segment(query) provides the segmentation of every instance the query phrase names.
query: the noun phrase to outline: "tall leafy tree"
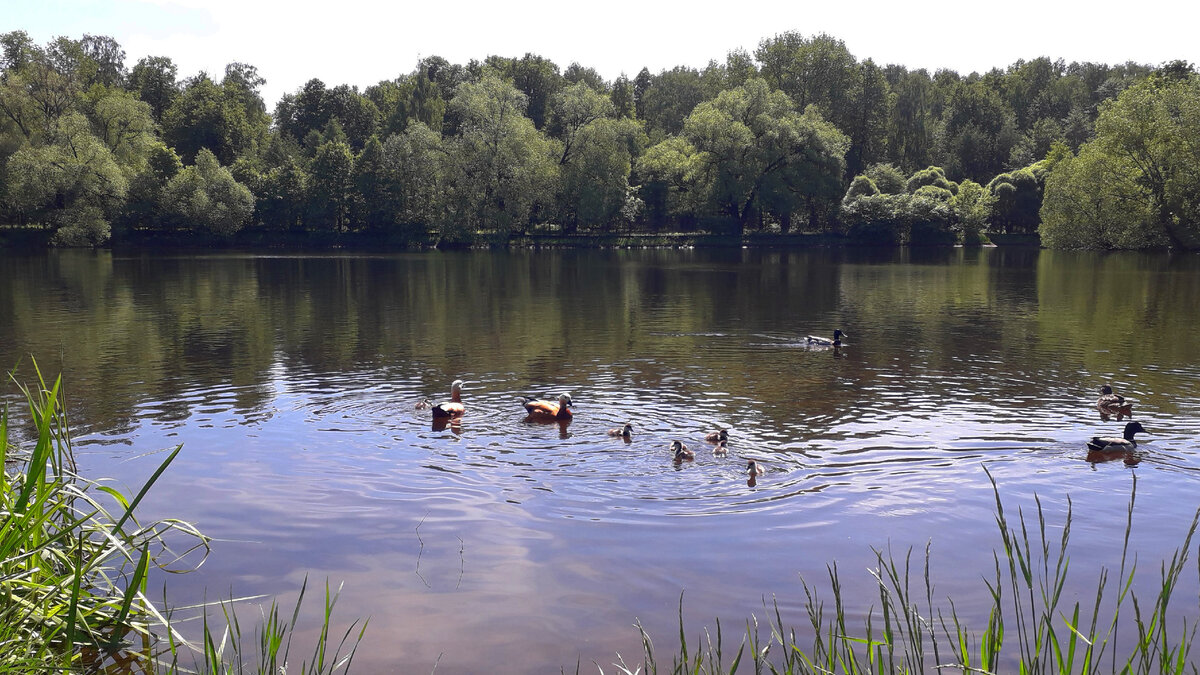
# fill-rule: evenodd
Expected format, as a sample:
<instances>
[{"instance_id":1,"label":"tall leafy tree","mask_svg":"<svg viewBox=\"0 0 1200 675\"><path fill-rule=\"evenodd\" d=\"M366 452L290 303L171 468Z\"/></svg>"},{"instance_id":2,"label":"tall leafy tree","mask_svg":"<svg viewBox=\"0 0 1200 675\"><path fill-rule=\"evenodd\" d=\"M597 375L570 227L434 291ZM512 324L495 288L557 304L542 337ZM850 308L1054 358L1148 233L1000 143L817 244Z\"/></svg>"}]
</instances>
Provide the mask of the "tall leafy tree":
<instances>
[{"instance_id":1,"label":"tall leafy tree","mask_svg":"<svg viewBox=\"0 0 1200 675\"><path fill-rule=\"evenodd\" d=\"M531 120L523 115L527 99L523 93L494 74L485 74L479 82L461 84L449 105L461 121L461 134L449 142L443 222L443 232L453 238L469 238L474 230L495 229L501 232L524 231L532 219L540 212L547 216L558 178L557 161L561 152L557 145L540 134Z\"/></svg>"},{"instance_id":2,"label":"tall leafy tree","mask_svg":"<svg viewBox=\"0 0 1200 675\"><path fill-rule=\"evenodd\" d=\"M178 68L168 56L153 56L141 58L129 73L129 85L139 98L150 106L153 117L156 122L161 122L164 113L170 106L179 93L177 82Z\"/></svg>"},{"instance_id":3,"label":"tall leafy tree","mask_svg":"<svg viewBox=\"0 0 1200 675\"><path fill-rule=\"evenodd\" d=\"M197 153L195 163L185 168L169 181L165 190L165 197L175 215L180 219L182 227L223 237L233 236L249 220L254 208L254 197L248 188L234 179L228 168L221 166L215 154L204 147Z\"/></svg>"},{"instance_id":4,"label":"tall leafy tree","mask_svg":"<svg viewBox=\"0 0 1200 675\"><path fill-rule=\"evenodd\" d=\"M849 139L811 108L804 113L797 112L791 100L781 92L772 92L765 81L756 77L738 88L721 93L715 100L702 103L687 117L682 134L690 146L680 146L675 154L684 168L676 174L693 185L691 190L703 195L708 212L725 216L740 234L761 210L774 213L786 227L800 205L808 205L810 221L816 221L822 205L835 207L842 196L841 179ZM648 170L662 170L648 163Z\"/></svg>"}]
</instances>

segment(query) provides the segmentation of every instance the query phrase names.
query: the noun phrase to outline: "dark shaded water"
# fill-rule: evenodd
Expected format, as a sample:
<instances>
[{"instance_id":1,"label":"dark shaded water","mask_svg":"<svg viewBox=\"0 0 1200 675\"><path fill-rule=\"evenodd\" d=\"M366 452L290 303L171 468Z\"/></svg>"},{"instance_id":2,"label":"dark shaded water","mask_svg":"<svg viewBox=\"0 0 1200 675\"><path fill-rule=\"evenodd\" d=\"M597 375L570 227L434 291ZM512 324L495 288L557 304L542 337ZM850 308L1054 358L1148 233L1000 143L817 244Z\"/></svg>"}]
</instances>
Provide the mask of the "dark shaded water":
<instances>
[{"instance_id":1,"label":"dark shaded water","mask_svg":"<svg viewBox=\"0 0 1200 675\"><path fill-rule=\"evenodd\" d=\"M690 635L720 617L728 635L777 599L786 620L804 622L800 577L820 582L833 560L863 613L871 602L871 547L932 547L937 588L968 615L984 602L997 534L987 464L1011 505L1029 505L1036 491L1058 523L1069 493L1075 506L1072 558L1086 596L1102 563L1116 562L1133 474L1140 481L1133 542L1148 575L1180 542L1199 499L1200 257L962 249L931 251L612 251L420 253L382 256L50 254L0 257L0 362L64 373L82 469L136 487L179 442L185 448L145 504L143 517L182 517L218 540L200 571L166 580L176 603L261 592L293 599L303 579L344 581L338 615L372 621L356 663L361 672L556 672L641 654L635 618L669 651L682 592ZM1109 382L1130 398L1149 434L1139 465L1087 463L1083 441L1097 431L1120 432L1092 408L1099 385ZM518 395L572 392L578 417L569 426L525 424ZM444 397L453 378L467 379L462 427L438 430L412 405L423 396ZM802 337L840 327L851 335L841 354L805 348ZM729 458L713 457L701 436L720 425L732 429ZM675 467L666 449L677 438L699 450L697 461ZM606 437L605 430L631 419L636 426L632 444ZM747 457L762 461L768 472L751 487L743 473Z\"/></svg>"}]
</instances>

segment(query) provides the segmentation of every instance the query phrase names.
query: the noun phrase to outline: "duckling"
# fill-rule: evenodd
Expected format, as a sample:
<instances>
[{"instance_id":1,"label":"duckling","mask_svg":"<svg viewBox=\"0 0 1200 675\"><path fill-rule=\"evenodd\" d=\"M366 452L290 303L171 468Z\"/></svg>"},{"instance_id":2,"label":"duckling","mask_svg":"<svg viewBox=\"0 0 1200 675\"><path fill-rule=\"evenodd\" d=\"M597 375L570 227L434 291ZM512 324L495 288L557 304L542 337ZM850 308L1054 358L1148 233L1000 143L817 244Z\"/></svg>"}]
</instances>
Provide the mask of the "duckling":
<instances>
[{"instance_id":1,"label":"duckling","mask_svg":"<svg viewBox=\"0 0 1200 675\"><path fill-rule=\"evenodd\" d=\"M839 329L834 331L832 340L823 337L811 335L807 336L806 340L808 345L830 346L839 347L842 345L841 338L849 336Z\"/></svg>"},{"instance_id":2,"label":"duckling","mask_svg":"<svg viewBox=\"0 0 1200 675\"><path fill-rule=\"evenodd\" d=\"M459 417L464 414L465 408L461 401L461 389L464 384L463 380L459 379L454 381L451 386L451 400L439 403L431 408L433 418L442 418Z\"/></svg>"},{"instance_id":3,"label":"duckling","mask_svg":"<svg viewBox=\"0 0 1200 675\"><path fill-rule=\"evenodd\" d=\"M626 440L631 439L632 431L633 426L631 422L626 422L622 428L609 429L607 433L609 436L626 438Z\"/></svg>"},{"instance_id":4,"label":"duckling","mask_svg":"<svg viewBox=\"0 0 1200 675\"><path fill-rule=\"evenodd\" d=\"M754 477L764 475L766 471L754 460L748 460L746 471L747 475L753 478Z\"/></svg>"},{"instance_id":5,"label":"duckling","mask_svg":"<svg viewBox=\"0 0 1200 675\"><path fill-rule=\"evenodd\" d=\"M1136 433L1148 433L1139 422L1129 422L1125 426L1122 438L1096 436L1087 442L1087 446L1092 452L1105 451L1103 452L1133 450L1138 446L1134 437Z\"/></svg>"},{"instance_id":6,"label":"duckling","mask_svg":"<svg viewBox=\"0 0 1200 675\"><path fill-rule=\"evenodd\" d=\"M558 397L557 401L543 400L522 397L524 407L530 419L553 420L562 420L572 418L573 414L570 408L573 404L570 393L563 393Z\"/></svg>"},{"instance_id":7,"label":"duckling","mask_svg":"<svg viewBox=\"0 0 1200 675\"><path fill-rule=\"evenodd\" d=\"M716 444L712 451L715 456L727 456L728 453L727 442L726 440L719 440Z\"/></svg>"},{"instance_id":8,"label":"duckling","mask_svg":"<svg viewBox=\"0 0 1200 675\"><path fill-rule=\"evenodd\" d=\"M1100 396L1097 401L1096 406L1102 419L1106 421L1110 415L1116 415L1118 422L1127 417L1132 418L1132 404L1126 402L1124 397L1113 393L1112 387L1108 385L1104 385L1100 390Z\"/></svg>"},{"instance_id":9,"label":"duckling","mask_svg":"<svg viewBox=\"0 0 1200 675\"><path fill-rule=\"evenodd\" d=\"M426 397L416 403L414 407L415 410L427 410L432 408L434 404L430 398Z\"/></svg>"},{"instance_id":10,"label":"duckling","mask_svg":"<svg viewBox=\"0 0 1200 675\"><path fill-rule=\"evenodd\" d=\"M691 450L679 440L674 440L671 444L670 448L674 455L674 460L677 462L681 462L685 460L690 461L695 459L695 452Z\"/></svg>"},{"instance_id":11,"label":"duckling","mask_svg":"<svg viewBox=\"0 0 1200 675\"><path fill-rule=\"evenodd\" d=\"M714 443L723 442L728 439L728 430L723 428L717 431L711 432L704 437L707 442Z\"/></svg>"}]
</instances>

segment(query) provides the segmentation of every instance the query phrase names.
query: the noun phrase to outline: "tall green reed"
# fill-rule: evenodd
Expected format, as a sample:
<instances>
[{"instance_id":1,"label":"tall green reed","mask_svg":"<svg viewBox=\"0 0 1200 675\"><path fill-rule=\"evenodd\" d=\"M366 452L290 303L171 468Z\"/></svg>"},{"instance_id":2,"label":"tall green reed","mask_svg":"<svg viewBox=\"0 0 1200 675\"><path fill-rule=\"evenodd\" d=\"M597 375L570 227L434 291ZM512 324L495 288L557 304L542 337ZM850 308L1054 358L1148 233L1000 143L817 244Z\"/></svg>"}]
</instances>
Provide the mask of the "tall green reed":
<instances>
[{"instance_id":1,"label":"tall green reed","mask_svg":"<svg viewBox=\"0 0 1200 675\"><path fill-rule=\"evenodd\" d=\"M996 480L985 467L995 498L1000 545L993 553L993 568L984 579L990 604L983 626L967 627L952 599L935 598L930 545L925 546L923 567L914 567L912 548L899 558L889 549L875 549L875 566L870 572L879 602L869 608L862 625L849 625L841 575L835 562L826 567L831 597L829 606L812 585L802 580L811 643L801 645L795 629L786 627L777 603L767 608L767 637L762 637L757 617L750 620L733 659L725 661L719 621L715 639L706 629L695 647L689 646L684 626L681 595L678 651L669 665L660 667L649 632L638 622L643 647L642 664L631 667L619 654L613 673L732 674L747 666L742 656L749 655L754 673L796 674L823 673L1070 673L1197 673L1199 665L1190 659L1199 619L1174 616L1169 607L1187 567L1193 539L1200 521L1200 509L1195 513L1178 550L1160 565L1159 578L1149 598L1134 591L1137 561L1130 549L1137 481L1130 495L1116 581L1101 567L1093 594L1064 607L1064 594L1070 572L1069 544L1073 514L1070 499L1060 534L1055 536L1040 499L1035 496L1035 515L1018 508L1016 520L1010 520ZM1200 615L1199 603L1190 609L1193 617Z\"/></svg>"},{"instance_id":2,"label":"tall green reed","mask_svg":"<svg viewBox=\"0 0 1200 675\"><path fill-rule=\"evenodd\" d=\"M255 673L274 675L290 672L322 674L348 670L367 623L354 622L339 638L330 630L337 593L326 586L320 625L311 655L291 665L291 645L307 590L306 579L288 621L274 601L261 614L252 631L245 631L236 607L250 597L168 610L168 602L154 603L145 593L152 568L169 572L186 571L201 563L209 551L210 540L189 523L171 518L142 523L134 511L181 450L176 446L132 497L101 481L85 478L77 472L63 401L61 376L49 384L34 361L31 386L23 385L14 372L9 375L25 398L31 430L29 442L19 446L9 440L11 419L7 405L0 407L0 588L0 673L36 673L76 671L130 673ZM183 636L189 622L201 623L193 642Z\"/></svg>"}]
</instances>

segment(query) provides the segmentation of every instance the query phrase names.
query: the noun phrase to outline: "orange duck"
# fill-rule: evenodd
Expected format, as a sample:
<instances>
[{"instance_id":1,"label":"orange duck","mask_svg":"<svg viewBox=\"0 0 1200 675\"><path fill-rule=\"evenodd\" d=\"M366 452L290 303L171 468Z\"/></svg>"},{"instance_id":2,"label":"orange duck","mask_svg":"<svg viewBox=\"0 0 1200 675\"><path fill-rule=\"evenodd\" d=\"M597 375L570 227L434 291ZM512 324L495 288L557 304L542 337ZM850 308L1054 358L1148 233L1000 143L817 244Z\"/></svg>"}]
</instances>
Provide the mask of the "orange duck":
<instances>
[{"instance_id":1,"label":"orange duck","mask_svg":"<svg viewBox=\"0 0 1200 675\"><path fill-rule=\"evenodd\" d=\"M463 380L455 380L451 386L451 399L437 404L431 408L433 418L453 418L462 416L465 412L465 408L461 401L461 389L464 384Z\"/></svg>"},{"instance_id":2,"label":"orange duck","mask_svg":"<svg viewBox=\"0 0 1200 675\"><path fill-rule=\"evenodd\" d=\"M569 420L574 415L570 409L573 404L570 393L564 393L558 396L557 402L549 400L534 399L526 397L522 397L524 407L528 414L529 419L548 421L553 420Z\"/></svg>"}]
</instances>

